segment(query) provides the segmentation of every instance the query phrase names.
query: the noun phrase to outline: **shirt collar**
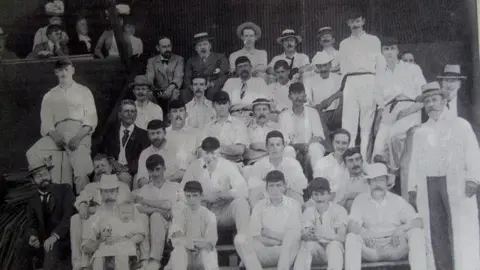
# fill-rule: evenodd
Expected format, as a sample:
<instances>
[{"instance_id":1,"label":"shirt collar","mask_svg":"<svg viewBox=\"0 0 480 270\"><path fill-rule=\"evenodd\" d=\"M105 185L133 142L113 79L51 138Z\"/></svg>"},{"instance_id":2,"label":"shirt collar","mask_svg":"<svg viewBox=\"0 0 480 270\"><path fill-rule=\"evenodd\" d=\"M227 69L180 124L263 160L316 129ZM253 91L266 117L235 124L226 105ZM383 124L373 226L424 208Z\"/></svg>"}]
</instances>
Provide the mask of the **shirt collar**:
<instances>
[{"instance_id":1,"label":"shirt collar","mask_svg":"<svg viewBox=\"0 0 480 270\"><path fill-rule=\"evenodd\" d=\"M259 124L258 126L256 119L255 120L251 122L250 127L253 128L259 128L260 126ZM272 127L273 123L273 122L269 120L265 125L264 127Z\"/></svg>"},{"instance_id":2,"label":"shirt collar","mask_svg":"<svg viewBox=\"0 0 480 270\"><path fill-rule=\"evenodd\" d=\"M257 50L258 49L254 48L250 51L246 50L244 46L241 50L242 53L250 55L254 55L257 51Z\"/></svg>"},{"instance_id":3,"label":"shirt collar","mask_svg":"<svg viewBox=\"0 0 480 270\"><path fill-rule=\"evenodd\" d=\"M285 52L283 54L286 59L292 59L288 57ZM297 52L296 52L293 54L293 58L296 58L297 56Z\"/></svg>"},{"instance_id":4,"label":"shirt collar","mask_svg":"<svg viewBox=\"0 0 480 270\"><path fill-rule=\"evenodd\" d=\"M226 122L232 123L233 118L229 113L229 117L228 115ZM215 118L214 122L215 124L218 123L218 118Z\"/></svg>"},{"instance_id":5,"label":"shirt collar","mask_svg":"<svg viewBox=\"0 0 480 270\"><path fill-rule=\"evenodd\" d=\"M81 41L85 41L90 42L91 40L89 36L81 34L78 34L78 39Z\"/></svg>"},{"instance_id":6,"label":"shirt collar","mask_svg":"<svg viewBox=\"0 0 480 270\"><path fill-rule=\"evenodd\" d=\"M191 104L194 106L198 104L202 104L208 107L212 107L212 102L207 99L204 97L201 102L196 102L198 101L194 98L192 99Z\"/></svg>"},{"instance_id":7,"label":"shirt collar","mask_svg":"<svg viewBox=\"0 0 480 270\"><path fill-rule=\"evenodd\" d=\"M266 205L269 206L274 206L271 201L270 195L269 197L267 194ZM281 203L277 206L284 206L286 203L286 196L284 195L283 194L282 199Z\"/></svg>"},{"instance_id":8,"label":"shirt collar","mask_svg":"<svg viewBox=\"0 0 480 270\"><path fill-rule=\"evenodd\" d=\"M364 30L357 36L352 35L350 36L354 39L358 39L356 40L361 39L366 35L366 34L365 30Z\"/></svg>"},{"instance_id":9,"label":"shirt collar","mask_svg":"<svg viewBox=\"0 0 480 270\"><path fill-rule=\"evenodd\" d=\"M380 202L374 199L373 198L371 194L371 192L368 192L369 195L368 196L369 200L375 204L378 205L382 206L386 206L387 205L387 201L388 199L391 195L389 191L386 191L386 193L382 201Z\"/></svg>"},{"instance_id":10,"label":"shirt collar","mask_svg":"<svg viewBox=\"0 0 480 270\"><path fill-rule=\"evenodd\" d=\"M134 129L135 124L134 126L134 124L131 125L127 128L126 128L121 124L120 130L123 134L124 130L128 130L130 135L131 135Z\"/></svg>"}]
</instances>

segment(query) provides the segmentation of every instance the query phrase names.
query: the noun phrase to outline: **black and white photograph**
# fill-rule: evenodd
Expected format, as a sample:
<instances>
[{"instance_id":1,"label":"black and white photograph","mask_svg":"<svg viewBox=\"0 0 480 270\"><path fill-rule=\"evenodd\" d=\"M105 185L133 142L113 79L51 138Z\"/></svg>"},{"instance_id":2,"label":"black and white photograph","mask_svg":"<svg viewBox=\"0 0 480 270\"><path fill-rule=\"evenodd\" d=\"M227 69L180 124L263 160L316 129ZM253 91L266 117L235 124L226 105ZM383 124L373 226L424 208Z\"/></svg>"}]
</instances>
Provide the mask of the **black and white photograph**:
<instances>
[{"instance_id":1,"label":"black and white photograph","mask_svg":"<svg viewBox=\"0 0 480 270\"><path fill-rule=\"evenodd\" d=\"M480 0L40 0L0 0L0 270L480 270Z\"/></svg>"}]
</instances>

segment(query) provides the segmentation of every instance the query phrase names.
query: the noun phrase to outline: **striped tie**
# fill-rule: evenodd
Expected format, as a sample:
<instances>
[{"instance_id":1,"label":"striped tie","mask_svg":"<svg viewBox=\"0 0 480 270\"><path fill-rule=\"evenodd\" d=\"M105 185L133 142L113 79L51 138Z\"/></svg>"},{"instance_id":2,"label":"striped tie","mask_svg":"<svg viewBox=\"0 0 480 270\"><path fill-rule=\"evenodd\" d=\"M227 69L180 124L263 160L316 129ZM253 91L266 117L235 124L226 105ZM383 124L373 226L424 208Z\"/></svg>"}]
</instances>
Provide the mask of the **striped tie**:
<instances>
[{"instance_id":1,"label":"striped tie","mask_svg":"<svg viewBox=\"0 0 480 270\"><path fill-rule=\"evenodd\" d=\"M247 84L246 81L242 81L242 85L241 89L240 98L243 99L246 93L247 88Z\"/></svg>"}]
</instances>

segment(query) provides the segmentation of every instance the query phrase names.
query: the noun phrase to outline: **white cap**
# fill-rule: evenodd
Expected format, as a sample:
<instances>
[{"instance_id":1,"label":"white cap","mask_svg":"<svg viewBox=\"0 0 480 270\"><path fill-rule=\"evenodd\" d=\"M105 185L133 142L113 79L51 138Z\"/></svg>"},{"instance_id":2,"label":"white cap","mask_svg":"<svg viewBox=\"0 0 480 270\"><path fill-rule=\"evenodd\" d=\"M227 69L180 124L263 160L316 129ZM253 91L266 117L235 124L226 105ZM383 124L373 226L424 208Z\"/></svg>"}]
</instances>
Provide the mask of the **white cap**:
<instances>
[{"instance_id":1,"label":"white cap","mask_svg":"<svg viewBox=\"0 0 480 270\"><path fill-rule=\"evenodd\" d=\"M119 182L118 177L114 174L109 175L105 174L104 173L101 177L100 183L100 187L99 187L101 190L114 189L119 187Z\"/></svg>"}]
</instances>

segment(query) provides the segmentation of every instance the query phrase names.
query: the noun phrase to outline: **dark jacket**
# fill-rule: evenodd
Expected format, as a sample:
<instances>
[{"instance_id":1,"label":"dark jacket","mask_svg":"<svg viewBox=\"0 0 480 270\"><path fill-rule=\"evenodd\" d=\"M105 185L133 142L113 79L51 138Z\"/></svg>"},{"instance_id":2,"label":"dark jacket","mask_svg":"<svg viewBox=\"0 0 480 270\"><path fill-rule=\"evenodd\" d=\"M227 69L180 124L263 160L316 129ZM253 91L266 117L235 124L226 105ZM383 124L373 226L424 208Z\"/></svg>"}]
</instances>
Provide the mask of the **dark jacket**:
<instances>
[{"instance_id":1,"label":"dark jacket","mask_svg":"<svg viewBox=\"0 0 480 270\"><path fill-rule=\"evenodd\" d=\"M52 183L49 189L50 196L49 197L48 202L50 213L51 222L49 224L45 224L44 219L43 206L40 195L38 192L31 198L27 207L27 240L32 236L37 236L41 243L53 234L57 234L62 242L70 240L69 236L70 228L70 219L74 211L74 198L72 188L67 184L56 184Z\"/></svg>"},{"instance_id":2,"label":"dark jacket","mask_svg":"<svg viewBox=\"0 0 480 270\"><path fill-rule=\"evenodd\" d=\"M214 85L212 93L214 93L221 90L226 81L228 77L229 68L229 64L227 59L223 54L219 53L211 52L205 63L198 54L192 57L186 62L185 69L184 84L186 88L191 89L191 80L193 75L197 74L201 74L207 77L209 81L214 83ZM215 73L218 68L219 73Z\"/></svg>"},{"instance_id":3,"label":"dark jacket","mask_svg":"<svg viewBox=\"0 0 480 270\"><path fill-rule=\"evenodd\" d=\"M129 172L131 175L135 175L137 173L138 165L138 160L140 155L142 151L150 145L150 143L147 132L135 126L133 131L129 138L125 149L125 153L128 164ZM117 123L110 128L106 133L103 139L102 147L104 153L113 158L117 161L120 151L120 146L121 140L119 132L120 132L120 123Z\"/></svg>"},{"instance_id":4,"label":"dark jacket","mask_svg":"<svg viewBox=\"0 0 480 270\"><path fill-rule=\"evenodd\" d=\"M95 48L95 44L93 40L90 41L91 46L89 51L85 42L79 40L78 35L75 35L69 39L68 47L69 49L70 55L75 55L92 54Z\"/></svg>"}]
</instances>

